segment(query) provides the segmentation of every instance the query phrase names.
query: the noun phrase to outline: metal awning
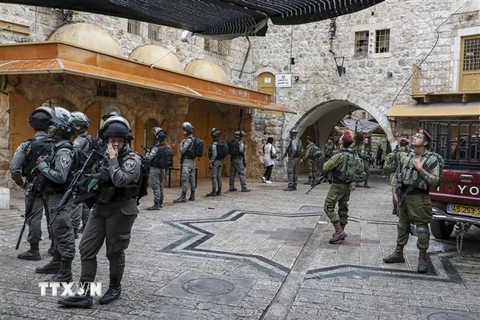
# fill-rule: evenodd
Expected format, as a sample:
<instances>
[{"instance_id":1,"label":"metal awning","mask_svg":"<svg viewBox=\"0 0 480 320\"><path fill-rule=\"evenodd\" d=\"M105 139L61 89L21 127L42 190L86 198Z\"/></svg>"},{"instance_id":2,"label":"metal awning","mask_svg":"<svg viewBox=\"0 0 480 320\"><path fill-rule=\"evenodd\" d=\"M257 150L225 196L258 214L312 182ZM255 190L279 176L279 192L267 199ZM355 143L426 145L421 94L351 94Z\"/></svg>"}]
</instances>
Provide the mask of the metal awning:
<instances>
[{"instance_id":1,"label":"metal awning","mask_svg":"<svg viewBox=\"0 0 480 320\"><path fill-rule=\"evenodd\" d=\"M75 10L133 19L190 31L201 36L208 36L222 38L232 38L243 35L265 35L269 18L276 25L295 25L319 21L359 11L384 1L384 0L264 0L89 0L75 1L53 0L8 0L3 2Z\"/></svg>"},{"instance_id":2,"label":"metal awning","mask_svg":"<svg viewBox=\"0 0 480 320\"><path fill-rule=\"evenodd\" d=\"M13 44L0 45L0 75L63 73L119 83L177 95L187 97L216 102L228 105L279 112L292 113L296 112L284 106L272 103L270 95L256 91L209 81L174 72L153 67L123 58L104 54L83 48L60 42L43 42L39 43Z\"/></svg>"},{"instance_id":3,"label":"metal awning","mask_svg":"<svg viewBox=\"0 0 480 320\"><path fill-rule=\"evenodd\" d=\"M394 105L387 110L387 117L450 117L455 118L461 116L480 116L480 102L472 102L468 103L436 103L423 105L415 104L408 104Z\"/></svg>"}]
</instances>

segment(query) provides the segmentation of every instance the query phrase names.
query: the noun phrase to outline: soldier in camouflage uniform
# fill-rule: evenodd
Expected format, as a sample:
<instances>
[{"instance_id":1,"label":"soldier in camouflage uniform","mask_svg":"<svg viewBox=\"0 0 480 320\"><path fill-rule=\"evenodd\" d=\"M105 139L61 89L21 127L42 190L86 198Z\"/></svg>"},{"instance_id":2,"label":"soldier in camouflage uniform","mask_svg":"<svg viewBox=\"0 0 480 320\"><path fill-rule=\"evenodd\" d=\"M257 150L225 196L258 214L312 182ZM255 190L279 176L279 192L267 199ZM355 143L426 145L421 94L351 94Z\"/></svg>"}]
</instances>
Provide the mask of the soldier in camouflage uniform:
<instances>
[{"instance_id":1,"label":"soldier in camouflage uniform","mask_svg":"<svg viewBox=\"0 0 480 320\"><path fill-rule=\"evenodd\" d=\"M417 272L422 273L427 273L427 250L429 246L429 224L432 218L432 208L429 193L429 188L438 185L440 170L439 162L436 155L427 150L431 137L429 133L421 128L413 138L412 145L414 150L401 156L399 167L400 165L403 181L403 185L401 194L401 198L395 193L395 200L399 202L399 220L397 224L397 245L395 251L390 255L383 259L385 263L402 263L406 261L403 255L403 248L407 244L410 231L410 224L414 224L418 235L417 242L417 248L419 249L418 266ZM398 178L395 175L391 184L396 187Z\"/></svg>"},{"instance_id":2,"label":"soldier in camouflage uniform","mask_svg":"<svg viewBox=\"0 0 480 320\"><path fill-rule=\"evenodd\" d=\"M313 139L311 136L307 136L307 142L308 144L305 151L304 156L300 159L300 163L303 163L306 159L307 163L308 177L308 181L303 184L310 185L316 181L314 181L315 177L316 165L315 161L317 152L319 149L317 145L315 144Z\"/></svg>"},{"instance_id":3,"label":"soldier in camouflage uniform","mask_svg":"<svg viewBox=\"0 0 480 320\"><path fill-rule=\"evenodd\" d=\"M391 184L396 173L395 172L398 164L402 156L406 154L409 150L409 146L410 142L408 139L404 138L403 137L400 141L399 146L393 151L392 151L395 161L391 164L395 167L393 168L386 168L384 169L389 169L391 172L389 180ZM395 200L395 192L392 192L392 201L393 207L392 214L394 215L398 215L398 204ZM385 166L387 166L387 163L385 163ZM389 154L387 157L390 156Z\"/></svg>"},{"instance_id":4,"label":"soldier in camouflage uniform","mask_svg":"<svg viewBox=\"0 0 480 320\"><path fill-rule=\"evenodd\" d=\"M364 170L366 173L366 177L364 183L364 187L367 188L371 188L368 184L369 172L369 158L370 156L368 150L368 145L369 141L368 138L363 138L363 143L356 148L356 151L359 156L363 159L364 165ZM360 184L356 183L354 187L360 187Z\"/></svg>"},{"instance_id":5,"label":"soldier in camouflage uniform","mask_svg":"<svg viewBox=\"0 0 480 320\"><path fill-rule=\"evenodd\" d=\"M41 106L32 113L29 118L30 126L35 130L35 134L33 138L21 143L15 152L9 167L12 178L17 185L25 189L25 206L28 207L30 199L28 192L33 187L34 175L32 171L36 165L36 159L38 155L33 155L31 150L32 143L45 143L45 148L47 148L47 143L50 139L47 132L54 111L48 107ZM39 250L39 244L42 235L41 224L43 209L47 205L42 195L37 195L27 221L27 224L29 228L27 240L30 245L30 249L24 253L20 253L17 257L24 260L41 260L41 256ZM44 149L41 153L49 151ZM25 182L22 176L26 177Z\"/></svg>"},{"instance_id":6,"label":"soldier in camouflage uniform","mask_svg":"<svg viewBox=\"0 0 480 320\"><path fill-rule=\"evenodd\" d=\"M131 235L131 229L139 211L137 205L138 185L141 175L141 157L130 149L129 144L133 139L133 135L127 120L120 116L111 116L105 122L103 128L99 130L99 135L107 144L107 158L101 161L99 170L102 176L98 185L99 192L96 199L96 205L91 214L80 243L81 267L80 283L84 284L85 294L67 298L57 301L62 305L72 307L92 307L93 301L88 288L88 284L95 281L97 270L97 255L105 242L106 248L106 255L109 261L109 275L110 279L109 288L100 300L99 304L108 304L119 298L122 290L121 283L124 274L125 264L125 251L129 246Z\"/></svg>"},{"instance_id":7,"label":"soldier in camouflage uniform","mask_svg":"<svg viewBox=\"0 0 480 320\"><path fill-rule=\"evenodd\" d=\"M181 160L182 173L181 177L182 189L182 193L180 197L173 201L175 203L185 203L187 199L186 200L186 196L188 189L188 184L190 184L190 188L191 192L188 201L195 201L195 178L194 180L195 164L194 139L193 134L194 128L191 123L185 122L182 124L185 137L180 146Z\"/></svg>"},{"instance_id":8,"label":"soldier in camouflage uniform","mask_svg":"<svg viewBox=\"0 0 480 320\"><path fill-rule=\"evenodd\" d=\"M211 129L211 134L213 141L209 148L209 162L210 172L212 183L212 189L211 193L210 193L205 196L220 196L222 192L222 179L223 163L223 159L217 159L217 147L219 142L220 134L221 136L221 131L215 128Z\"/></svg>"},{"instance_id":9,"label":"soldier in camouflage uniform","mask_svg":"<svg viewBox=\"0 0 480 320\"><path fill-rule=\"evenodd\" d=\"M340 139L342 147L332 158L323 165L323 169L324 173L332 172L332 181L324 205L324 210L335 228L335 231L328 243L334 244L341 240L345 239L347 235L344 231L345 227L348 222L348 203L350 195L350 181L346 181L345 176L346 173L342 171L344 162L346 159L346 153L351 153L353 152L349 149L354 140L349 131L345 131ZM335 206L338 202L338 214L335 210Z\"/></svg>"},{"instance_id":10,"label":"soldier in camouflage uniform","mask_svg":"<svg viewBox=\"0 0 480 320\"><path fill-rule=\"evenodd\" d=\"M69 111L60 107L55 107L52 119L52 124L49 129L49 135L53 137L56 142L53 148L53 154L49 156L40 156L37 160L37 168L42 177L45 181L43 191L48 203L51 228L54 244L53 258L48 264L42 267L36 268L35 273L47 274L56 273L48 280L55 282L68 282L72 280L71 265L72 261L75 255L75 246L74 231L72 226L71 215L73 199L69 199L67 203L61 208L57 208L59 203L68 188L73 174L72 169L74 157L72 144L69 140L72 136L75 129L71 121L71 115Z\"/></svg>"},{"instance_id":11,"label":"soldier in camouflage uniform","mask_svg":"<svg viewBox=\"0 0 480 320\"><path fill-rule=\"evenodd\" d=\"M286 191L292 191L297 190L298 172L298 168L299 158L303 150L303 148L301 140L297 138L298 131L295 128L290 131L290 141L285 154L283 158L288 156L287 169L288 183L288 187L283 190Z\"/></svg>"},{"instance_id":12,"label":"soldier in camouflage uniform","mask_svg":"<svg viewBox=\"0 0 480 320\"><path fill-rule=\"evenodd\" d=\"M84 113L77 111L71 113L72 117L73 126L75 127L77 136L73 142L73 145L84 153L86 158L92 152L94 145L93 138L89 135L87 131L89 127L90 123L89 119ZM74 231L75 238L78 238L78 233L83 233L87 223L90 214L90 210L86 204L82 202L76 207L72 213L72 224ZM82 227L79 228L80 222L82 223Z\"/></svg>"},{"instance_id":13,"label":"soldier in camouflage uniform","mask_svg":"<svg viewBox=\"0 0 480 320\"><path fill-rule=\"evenodd\" d=\"M334 155L334 151L338 150L337 149L337 147L335 144L332 136L329 136L327 141L324 146L324 150L323 152L324 156L324 160L327 161Z\"/></svg>"}]
</instances>

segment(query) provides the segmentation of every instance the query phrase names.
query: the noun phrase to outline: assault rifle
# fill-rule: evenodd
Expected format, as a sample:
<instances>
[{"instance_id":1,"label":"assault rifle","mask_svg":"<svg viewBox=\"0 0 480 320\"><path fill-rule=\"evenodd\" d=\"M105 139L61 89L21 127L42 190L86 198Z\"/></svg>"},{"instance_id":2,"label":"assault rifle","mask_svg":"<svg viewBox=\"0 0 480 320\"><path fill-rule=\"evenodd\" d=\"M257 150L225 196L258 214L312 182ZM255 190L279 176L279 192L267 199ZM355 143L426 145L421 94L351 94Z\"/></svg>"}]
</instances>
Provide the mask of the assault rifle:
<instances>
[{"instance_id":1,"label":"assault rifle","mask_svg":"<svg viewBox=\"0 0 480 320\"><path fill-rule=\"evenodd\" d=\"M321 182L325 179L326 175L326 174L322 169L316 176L314 180L311 185L311 188L305 193L308 194L316 187L314 186L321 184ZM327 180L329 183L330 184L332 183L330 179L329 181L327 178Z\"/></svg>"},{"instance_id":2,"label":"assault rifle","mask_svg":"<svg viewBox=\"0 0 480 320\"><path fill-rule=\"evenodd\" d=\"M94 155L99 155L103 157L97 150L93 149L83 164L81 169L74 173L74 176L67 189L65 193L58 204L56 208L52 209L54 215L48 227L50 228L54 222L59 212L64 208L71 197L77 186L81 177L84 175L85 171L88 167Z\"/></svg>"},{"instance_id":3,"label":"assault rifle","mask_svg":"<svg viewBox=\"0 0 480 320\"><path fill-rule=\"evenodd\" d=\"M151 149L152 148L148 148L142 145L143 146L141 146L145 153L148 153L146 154L150 153Z\"/></svg>"},{"instance_id":4,"label":"assault rifle","mask_svg":"<svg viewBox=\"0 0 480 320\"><path fill-rule=\"evenodd\" d=\"M38 174L35 174L34 178L32 182L27 184L26 193L27 200L27 204L24 217L24 222L19 235L16 245L15 250L18 250L27 222L31 217L31 216L36 199L39 188L38 189L40 182L41 179L39 179ZM48 217L48 212L46 214Z\"/></svg>"}]
</instances>

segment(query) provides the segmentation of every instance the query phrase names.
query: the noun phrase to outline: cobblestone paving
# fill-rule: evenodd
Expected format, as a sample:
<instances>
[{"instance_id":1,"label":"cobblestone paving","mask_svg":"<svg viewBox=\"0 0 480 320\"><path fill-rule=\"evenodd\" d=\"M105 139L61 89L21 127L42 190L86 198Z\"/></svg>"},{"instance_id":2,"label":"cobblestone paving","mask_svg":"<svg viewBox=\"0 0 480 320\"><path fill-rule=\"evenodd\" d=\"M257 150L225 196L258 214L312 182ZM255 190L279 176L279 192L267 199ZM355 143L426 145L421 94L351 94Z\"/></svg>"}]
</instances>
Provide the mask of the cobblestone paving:
<instances>
[{"instance_id":1,"label":"cobblestone paving","mask_svg":"<svg viewBox=\"0 0 480 320\"><path fill-rule=\"evenodd\" d=\"M153 202L150 196L141 202L141 211L133 228L130 246L126 253L126 268L121 299L107 307L96 304L90 309L65 309L57 306L57 297L41 297L38 282L47 279L44 275L35 274L33 270L49 261L47 240L41 243L42 261L31 262L18 260L14 248L23 219L19 216L24 207L21 193L12 193L11 210L0 211L0 319L9 319L433 319L480 319L480 276L479 229L467 234L464 252L456 253L454 239L440 242L434 240L429 251L431 262L428 275L416 274L416 238L412 237L406 249L407 264L384 265L381 259L395 247L396 229L386 177L372 176L372 189L357 188L352 194L350 205L350 222L347 227L348 238L338 246L327 243L334 229L323 215L323 203L329 185L320 185L307 195L308 186L300 185L297 192L283 192L286 183L280 181L270 185L255 181L247 181L252 193L226 192L222 197L201 197L210 191L210 180L198 180L197 201L173 205L180 192L179 188L166 189L166 207L156 212L144 210ZM108 261L103 248L98 257L98 280L108 286ZM78 280L81 271L78 252L73 264L74 280ZM19 251L26 250L28 244L24 240Z\"/></svg>"}]
</instances>

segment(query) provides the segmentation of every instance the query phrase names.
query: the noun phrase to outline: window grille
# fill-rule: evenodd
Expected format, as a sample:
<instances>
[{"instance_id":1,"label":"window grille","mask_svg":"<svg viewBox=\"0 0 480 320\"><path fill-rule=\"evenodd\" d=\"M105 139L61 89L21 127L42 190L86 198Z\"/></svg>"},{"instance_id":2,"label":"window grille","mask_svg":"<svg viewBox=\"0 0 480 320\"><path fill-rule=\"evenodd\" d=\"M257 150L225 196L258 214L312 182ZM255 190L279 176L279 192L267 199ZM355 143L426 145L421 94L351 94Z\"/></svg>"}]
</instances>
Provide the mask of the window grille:
<instances>
[{"instance_id":1,"label":"window grille","mask_svg":"<svg viewBox=\"0 0 480 320\"><path fill-rule=\"evenodd\" d=\"M355 32L355 54L358 55L367 55L368 53L369 36L369 32L367 31L361 31L359 32Z\"/></svg>"},{"instance_id":2,"label":"window grille","mask_svg":"<svg viewBox=\"0 0 480 320\"><path fill-rule=\"evenodd\" d=\"M140 22L137 20L133 20L129 19L128 22L127 28L127 32L132 34L139 35L140 35Z\"/></svg>"},{"instance_id":3,"label":"window grille","mask_svg":"<svg viewBox=\"0 0 480 320\"><path fill-rule=\"evenodd\" d=\"M117 85L118 84L104 81L97 81L96 84L96 96L114 98L116 98L117 94Z\"/></svg>"},{"instance_id":4,"label":"window grille","mask_svg":"<svg viewBox=\"0 0 480 320\"><path fill-rule=\"evenodd\" d=\"M153 24L149 24L148 27L148 39L155 41L159 41L160 39L160 26Z\"/></svg>"},{"instance_id":5,"label":"window grille","mask_svg":"<svg viewBox=\"0 0 480 320\"><path fill-rule=\"evenodd\" d=\"M389 52L390 34L390 30L388 29L384 29L386 30L378 30L377 29L376 34L375 53L382 53Z\"/></svg>"},{"instance_id":6,"label":"window grille","mask_svg":"<svg viewBox=\"0 0 480 320\"><path fill-rule=\"evenodd\" d=\"M465 39L464 46L463 69L463 71L471 71L480 70L480 36L479 38Z\"/></svg>"}]
</instances>

